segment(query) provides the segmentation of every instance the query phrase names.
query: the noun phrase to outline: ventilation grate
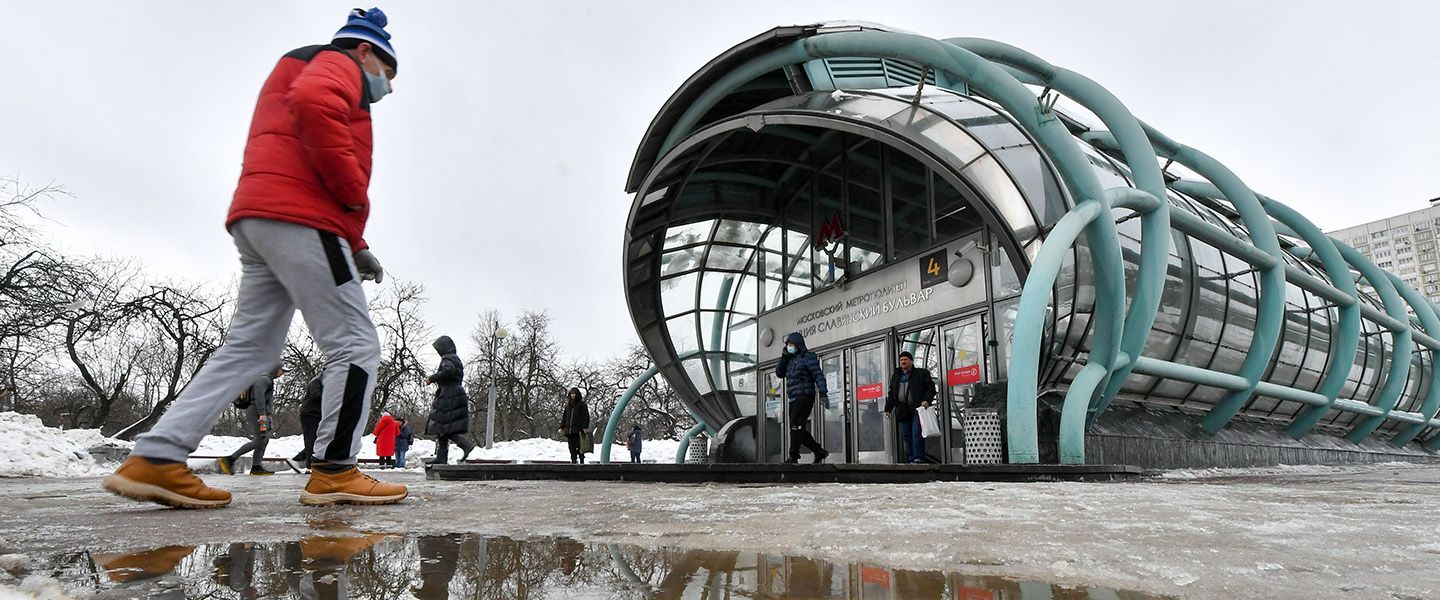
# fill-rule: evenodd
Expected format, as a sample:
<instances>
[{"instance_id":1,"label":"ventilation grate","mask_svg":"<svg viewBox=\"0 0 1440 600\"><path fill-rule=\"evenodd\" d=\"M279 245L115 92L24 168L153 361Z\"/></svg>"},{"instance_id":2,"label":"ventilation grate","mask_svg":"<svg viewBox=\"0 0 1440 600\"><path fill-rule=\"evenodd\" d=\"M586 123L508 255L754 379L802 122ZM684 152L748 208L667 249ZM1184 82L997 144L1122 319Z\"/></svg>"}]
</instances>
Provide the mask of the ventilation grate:
<instances>
[{"instance_id":1,"label":"ventilation grate","mask_svg":"<svg viewBox=\"0 0 1440 600\"><path fill-rule=\"evenodd\" d=\"M866 89L913 86L919 84L923 70L921 66L904 61L871 57L839 57L826 59L823 62L835 89ZM934 72L927 72L924 78L927 85L935 85L936 81Z\"/></svg>"}]
</instances>

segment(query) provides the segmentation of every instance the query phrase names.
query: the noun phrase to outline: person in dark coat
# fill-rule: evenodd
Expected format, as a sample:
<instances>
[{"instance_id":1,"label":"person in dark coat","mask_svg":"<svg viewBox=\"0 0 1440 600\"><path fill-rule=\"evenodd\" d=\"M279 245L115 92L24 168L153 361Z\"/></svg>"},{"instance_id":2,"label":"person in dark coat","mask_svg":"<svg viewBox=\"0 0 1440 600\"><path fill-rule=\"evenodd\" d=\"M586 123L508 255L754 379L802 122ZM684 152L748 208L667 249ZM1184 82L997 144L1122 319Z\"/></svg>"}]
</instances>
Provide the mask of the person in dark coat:
<instances>
[{"instance_id":1,"label":"person in dark coat","mask_svg":"<svg viewBox=\"0 0 1440 600\"><path fill-rule=\"evenodd\" d=\"M559 432L565 435L569 446L571 464L584 464L584 452L581 447L581 433L588 430L590 426L590 416L581 391L577 388L571 388L567 395L567 401L562 416L561 425Z\"/></svg>"},{"instance_id":2,"label":"person in dark coat","mask_svg":"<svg viewBox=\"0 0 1440 600\"><path fill-rule=\"evenodd\" d=\"M408 420L400 417L397 421L399 425L399 431L395 441L395 459L394 466L401 469L406 468L406 462L405 458L409 448L413 442L413 432L408 424Z\"/></svg>"},{"instance_id":3,"label":"person in dark coat","mask_svg":"<svg viewBox=\"0 0 1440 600\"><path fill-rule=\"evenodd\" d=\"M426 383L437 385L431 411L426 425L425 434L436 436L436 455L428 464L446 464L448 460L448 445L453 441L463 452L462 463L474 448L474 444L464 434L468 431L469 417L469 400L463 386L463 364L458 356L454 342L447 336L441 336L431 345L441 357L438 371L425 379Z\"/></svg>"},{"instance_id":4,"label":"person in dark coat","mask_svg":"<svg viewBox=\"0 0 1440 600\"><path fill-rule=\"evenodd\" d=\"M796 331L787 336L784 352L777 366L776 376L785 379L789 407L791 444L785 463L797 463L800 457L800 448L803 446L811 451L814 463L822 463L829 453L815 439L808 428L815 402L819 399L824 407L829 408L827 384L817 356L806 347L803 336Z\"/></svg>"},{"instance_id":5,"label":"person in dark coat","mask_svg":"<svg viewBox=\"0 0 1440 600\"><path fill-rule=\"evenodd\" d=\"M299 410L304 448L291 461L297 465L301 465L307 469L311 467L313 449L322 415L323 380L321 375L316 375L307 385L306 393Z\"/></svg>"},{"instance_id":6,"label":"person in dark coat","mask_svg":"<svg viewBox=\"0 0 1440 600\"><path fill-rule=\"evenodd\" d=\"M884 411L887 416L892 416L899 427L901 446L901 459L911 463L925 463L925 447L917 408L930 407L936 396L936 387L931 373L926 369L913 366L913 356L909 351L899 354L899 366L892 375Z\"/></svg>"},{"instance_id":7,"label":"person in dark coat","mask_svg":"<svg viewBox=\"0 0 1440 600\"><path fill-rule=\"evenodd\" d=\"M635 424L627 437L626 445L629 450L633 463L640 463L643 443L643 433L640 424Z\"/></svg>"},{"instance_id":8,"label":"person in dark coat","mask_svg":"<svg viewBox=\"0 0 1440 600\"><path fill-rule=\"evenodd\" d=\"M275 473L263 467L262 463L272 427L271 418L271 410L274 398L274 380L287 373L283 366L277 366L269 372L258 376L251 385L236 402L236 406L246 410L247 420L252 436L251 441L243 445L228 456L218 459L219 470L225 474L234 474L234 464L247 452L254 451L250 475L271 475Z\"/></svg>"}]
</instances>

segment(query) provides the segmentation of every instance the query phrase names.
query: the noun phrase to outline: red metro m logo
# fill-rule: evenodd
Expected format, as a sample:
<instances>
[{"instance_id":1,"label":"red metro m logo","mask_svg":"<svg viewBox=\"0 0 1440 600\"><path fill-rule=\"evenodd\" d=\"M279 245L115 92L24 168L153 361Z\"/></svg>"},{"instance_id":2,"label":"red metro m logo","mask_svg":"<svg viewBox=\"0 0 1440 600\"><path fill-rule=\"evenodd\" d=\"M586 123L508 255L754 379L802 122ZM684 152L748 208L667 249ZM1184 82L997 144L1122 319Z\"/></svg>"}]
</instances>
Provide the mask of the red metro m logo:
<instances>
[{"instance_id":1,"label":"red metro m logo","mask_svg":"<svg viewBox=\"0 0 1440 600\"><path fill-rule=\"evenodd\" d=\"M836 213L828 220L821 223L818 229L818 234L814 237L813 246L814 250L822 250L831 243L837 241L845 235L840 215Z\"/></svg>"}]
</instances>

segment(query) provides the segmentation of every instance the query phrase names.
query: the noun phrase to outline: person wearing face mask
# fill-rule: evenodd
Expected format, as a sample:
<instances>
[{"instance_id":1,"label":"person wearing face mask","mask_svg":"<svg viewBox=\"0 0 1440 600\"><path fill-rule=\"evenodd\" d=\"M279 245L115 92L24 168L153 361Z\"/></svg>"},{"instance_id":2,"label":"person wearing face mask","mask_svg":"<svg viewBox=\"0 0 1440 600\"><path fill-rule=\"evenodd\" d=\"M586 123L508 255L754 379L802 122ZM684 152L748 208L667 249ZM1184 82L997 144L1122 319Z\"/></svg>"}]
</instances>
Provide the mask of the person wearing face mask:
<instances>
[{"instance_id":1,"label":"person wearing face mask","mask_svg":"<svg viewBox=\"0 0 1440 600\"><path fill-rule=\"evenodd\" d=\"M225 223L240 256L242 274L233 316L224 345L215 352L157 424L138 439L131 456L101 485L119 496L181 508L216 508L230 504L230 492L208 487L186 467L186 461L229 403L259 373L280 361L287 332L298 307L324 356L322 409L312 449L312 472L299 500L306 504L392 504L406 498L406 486L384 483L360 472L355 465L362 442L380 355L378 335L369 314L362 279L382 283L384 272L363 236L370 211L369 191L372 150L371 109L389 93L399 65L384 11L353 9L329 43L294 49L280 58L261 88L245 148L242 171Z\"/></svg>"},{"instance_id":2,"label":"person wearing face mask","mask_svg":"<svg viewBox=\"0 0 1440 600\"><path fill-rule=\"evenodd\" d=\"M829 408L827 384L817 356L806 348L803 336L796 331L787 336L783 355L777 365L776 376L785 379L789 407L791 444L785 463L797 463L800 457L800 447L805 447L813 454L813 463L822 463L829 453L815 439L807 428L817 396L824 407Z\"/></svg>"}]
</instances>

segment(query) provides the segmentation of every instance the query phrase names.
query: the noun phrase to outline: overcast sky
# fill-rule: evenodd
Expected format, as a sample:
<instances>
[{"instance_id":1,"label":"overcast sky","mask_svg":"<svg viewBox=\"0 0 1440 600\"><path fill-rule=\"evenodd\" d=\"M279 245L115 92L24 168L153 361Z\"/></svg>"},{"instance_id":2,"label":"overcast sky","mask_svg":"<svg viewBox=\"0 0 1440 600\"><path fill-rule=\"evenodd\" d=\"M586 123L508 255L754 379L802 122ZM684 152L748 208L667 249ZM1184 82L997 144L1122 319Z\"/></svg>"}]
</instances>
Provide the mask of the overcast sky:
<instances>
[{"instance_id":1,"label":"overcast sky","mask_svg":"<svg viewBox=\"0 0 1440 600\"><path fill-rule=\"evenodd\" d=\"M1440 117L1433 113L1440 90L1440 2L927 2L830 0L822 2L396 2L384 4L400 65L394 93L376 106L372 213L366 236L390 276L423 282L431 299L426 316L438 332L464 338L481 310L548 310L567 356L602 359L635 338L621 288L621 239L630 201L622 186L636 145L663 101L692 73L726 48L775 26L841 19L872 21L938 38L983 37L1010 43L1100 82L1155 128L1224 162L1252 187L1295 207L1328 230L1423 207L1440 193ZM354 2L1 2L0 171L34 185L56 181L75 196L47 207L54 241L73 252L136 257L156 276L229 282L239 266L223 226L258 89L279 56L292 48L328 41Z\"/></svg>"}]
</instances>

